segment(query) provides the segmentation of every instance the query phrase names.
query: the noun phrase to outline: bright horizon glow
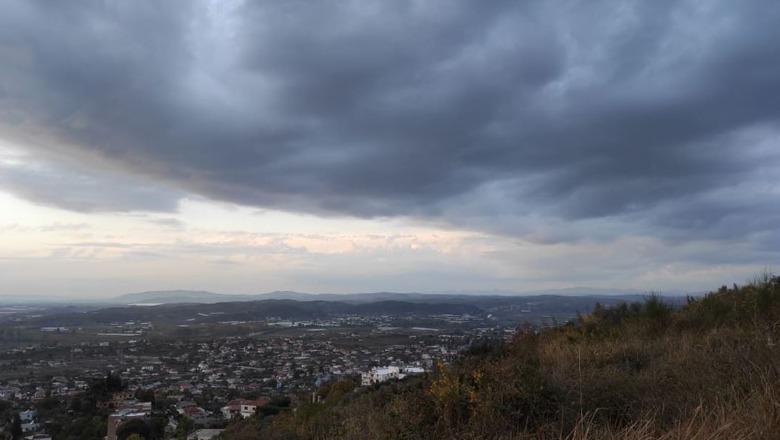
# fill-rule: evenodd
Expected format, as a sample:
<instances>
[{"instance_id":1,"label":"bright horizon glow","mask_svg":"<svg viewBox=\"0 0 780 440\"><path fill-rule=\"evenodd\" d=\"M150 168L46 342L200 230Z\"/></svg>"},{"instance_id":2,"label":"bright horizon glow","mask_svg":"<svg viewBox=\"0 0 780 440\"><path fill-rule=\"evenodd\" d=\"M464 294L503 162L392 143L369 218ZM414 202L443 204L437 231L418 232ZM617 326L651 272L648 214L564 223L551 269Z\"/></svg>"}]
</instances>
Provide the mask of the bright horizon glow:
<instances>
[{"instance_id":1,"label":"bright horizon glow","mask_svg":"<svg viewBox=\"0 0 780 440\"><path fill-rule=\"evenodd\" d=\"M281 290L321 293L477 291L525 291L579 287L638 289L642 291L700 291L709 289L714 278L725 284L734 278L734 274L721 275L722 267L698 268L682 271L670 266L635 272L635 278L616 283L587 277L594 264L593 255L601 255L596 264L631 266L620 254L630 247L649 253L664 251L664 245L650 238L623 240L617 243L578 245L541 245L473 231L444 230L400 220L321 219L315 217L192 199L183 200L177 213L80 214L39 206L0 192L0 210L4 213L0 227L0 273L6 281L0 288L0 295L17 296L26 295L100 299L138 291L157 290L206 290L221 293L255 294ZM569 274L558 273L556 267L545 267L546 261L570 260ZM748 265L737 268L737 277L742 281L758 271ZM399 281L399 272L413 278Z\"/></svg>"}]
</instances>

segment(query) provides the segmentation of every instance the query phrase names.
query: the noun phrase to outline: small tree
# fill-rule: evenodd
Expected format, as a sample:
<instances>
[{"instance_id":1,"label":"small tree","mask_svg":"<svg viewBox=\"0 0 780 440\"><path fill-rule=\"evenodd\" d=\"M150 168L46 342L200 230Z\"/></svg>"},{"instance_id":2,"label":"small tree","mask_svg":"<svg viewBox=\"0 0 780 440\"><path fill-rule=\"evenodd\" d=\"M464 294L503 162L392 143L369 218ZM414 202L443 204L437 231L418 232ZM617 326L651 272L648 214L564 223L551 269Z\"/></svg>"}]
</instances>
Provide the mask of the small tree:
<instances>
[{"instance_id":1,"label":"small tree","mask_svg":"<svg viewBox=\"0 0 780 440\"><path fill-rule=\"evenodd\" d=\"M150 429L146 422L142 419L132 419L122 424L117 428L116 432L118 440L129 440L132 436L137 436L143 439L150 438Z\"/></svg>"},{"instance_id":2,"label":"small tree","mask_svg":"<svg viewBox=\"0 0 780 440\"><path fill-rule=\"evenodd\" d=\"M182 417L179 421L178 425L174 434L176 439L182 440L186 440L188 434L195 430L195 425L193 421L187 417Z\"/></svg>"},{"instance_id":3,"label":"small tree","mask_svg":"<svg viewBox=\"0 0 780 440\"><path fill-rule=\"evenodd\" d=\"M15 413L13 417L10 431L12 440L17 440L21 439L23 434L22 427L21 419L18 413Z\"/></svg>"}]
</instances>

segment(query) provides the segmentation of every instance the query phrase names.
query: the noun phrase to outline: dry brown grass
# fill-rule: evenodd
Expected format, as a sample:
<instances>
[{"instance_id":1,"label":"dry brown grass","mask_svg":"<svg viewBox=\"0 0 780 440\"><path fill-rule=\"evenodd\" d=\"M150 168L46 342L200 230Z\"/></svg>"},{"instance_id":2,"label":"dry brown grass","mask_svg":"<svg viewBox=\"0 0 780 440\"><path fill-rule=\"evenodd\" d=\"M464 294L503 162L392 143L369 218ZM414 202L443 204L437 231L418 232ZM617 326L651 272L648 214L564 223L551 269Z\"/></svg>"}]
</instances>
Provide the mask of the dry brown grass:
<instances>
[{"instance_id":1,"label":"dry brown grass","mask_svg":"<svg viewBox=\"0 0 780 440\"><path fill-rule=\"evenodd\" d=\"M762 387L756 390L743 400L733 398L710 407L700 404L679 420L668 426L654 414L650 413L626 426L618 428L600 421L596 413L585 414L579 417L572 429L567 431L554 426L549 426L545 429L515 433L501 438L508 440L655 440L768 440L780 438L780 395L778 391L779 382L771 383L765 380Z\"/></svg>"}]
</instances>

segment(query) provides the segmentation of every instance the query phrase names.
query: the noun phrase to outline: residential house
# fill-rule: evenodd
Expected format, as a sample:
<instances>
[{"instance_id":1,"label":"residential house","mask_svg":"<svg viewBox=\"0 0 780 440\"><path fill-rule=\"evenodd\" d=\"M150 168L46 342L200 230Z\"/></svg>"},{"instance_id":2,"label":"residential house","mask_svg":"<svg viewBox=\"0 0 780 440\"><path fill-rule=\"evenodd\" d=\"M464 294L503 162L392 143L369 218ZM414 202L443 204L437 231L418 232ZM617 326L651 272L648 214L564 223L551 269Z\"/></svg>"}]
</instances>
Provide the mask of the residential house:
<instances>
[{"instance_id":1,"label":"residential house","mask_svg":"<svg viewBox=\"0 0 780 440\"><path fill-rule=\"evenodd\" d=\"M243 418L248 418L255 414L257 410L257 408L267 404L270 402L270 398L266 397L262 397L254 400L240 399L232 401L220 409L225 419L231 419L239 414Z\"/></svg>"}]
</instances>

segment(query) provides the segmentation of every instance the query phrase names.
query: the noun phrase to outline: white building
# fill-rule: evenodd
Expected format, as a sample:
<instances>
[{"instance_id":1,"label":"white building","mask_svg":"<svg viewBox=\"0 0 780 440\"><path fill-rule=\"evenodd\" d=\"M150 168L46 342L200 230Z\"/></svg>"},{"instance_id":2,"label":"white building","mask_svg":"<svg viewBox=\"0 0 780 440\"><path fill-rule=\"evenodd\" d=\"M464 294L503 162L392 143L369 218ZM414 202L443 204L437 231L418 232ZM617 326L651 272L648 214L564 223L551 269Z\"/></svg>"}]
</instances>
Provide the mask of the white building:
<instances>
[{"instance_id":1,"label":"white building","mask_svg":"<svg viewBox=\"0 0 780 440\"><path fill-rule=\"evenodd\" d=\"M30 409L29 409L19 413L19 417L22 422L30 422L34 420L37 416L37 411Z\"/></svg>"},{"instance_id":2,"label":"white building","mask_svg":"<svg viewBox=\"0 0 780 440\"><path fill-rule=\"evenodd\" d=\"M373 368L367 372L361 373L361 386L369 386L373 384L382 382L393 379L399 379L400 371L399 367L392 366L388 367Z\"/></svg>"},{"instance_id":3,"label":"white building","mask_svg":"<svg viewBox=\"0 0 780 440\"><path fill-rule=\"evenodd\" d=\"M403 375L421 374L426 373L424 369L425 368L412 366L413 367L405 367L403 370Z\"/></svg>"},{"instance_id":4,"label":"white building","mask_svg":"<svg viewBox=\"0 0 780 440\"><path fill-rule=\"evenodd\" d=\"M382 382L393 379L402 379L410 375L425 373L425 369L418 366L409 366L403 367L392 366L386 367L373 368L367 372L361 372L361 386L369 386L373 384Z\"/></svg>"}]
</instances>

